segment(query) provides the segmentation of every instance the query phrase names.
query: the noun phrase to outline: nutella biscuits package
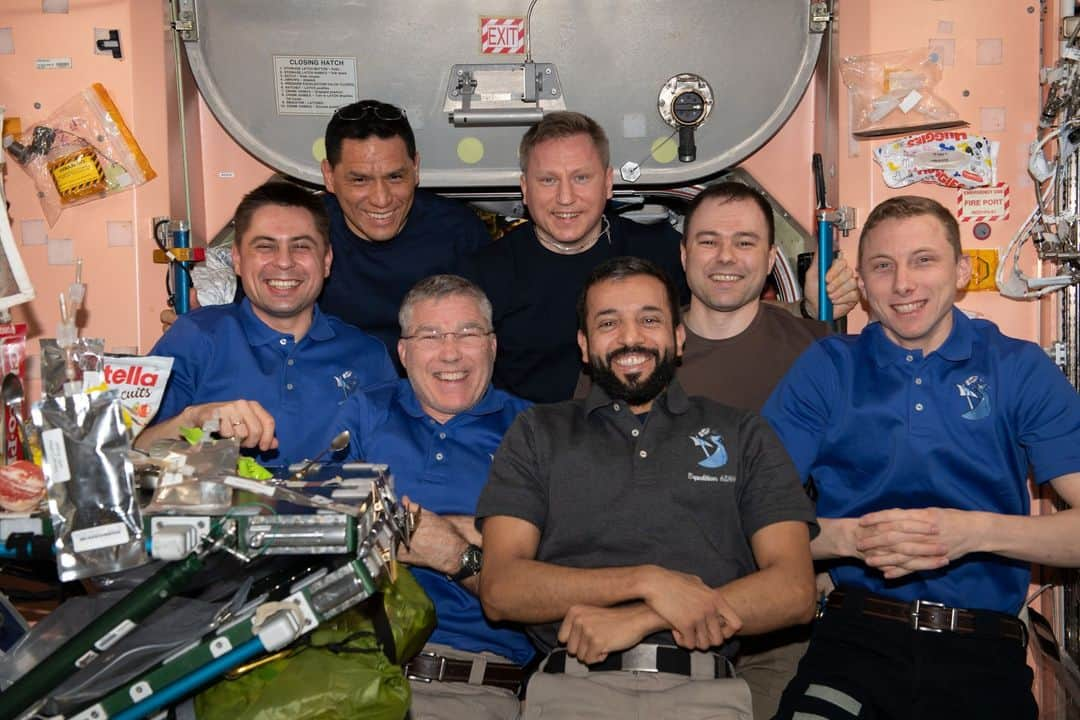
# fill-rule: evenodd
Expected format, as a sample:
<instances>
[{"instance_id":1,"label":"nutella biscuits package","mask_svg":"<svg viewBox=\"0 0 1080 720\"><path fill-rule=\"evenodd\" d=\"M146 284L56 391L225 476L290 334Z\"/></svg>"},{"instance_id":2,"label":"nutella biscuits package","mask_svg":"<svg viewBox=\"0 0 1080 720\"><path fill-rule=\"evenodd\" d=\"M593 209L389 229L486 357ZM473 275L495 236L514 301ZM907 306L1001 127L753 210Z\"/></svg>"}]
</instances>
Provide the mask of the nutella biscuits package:
<instances>
[{"instance_id":1,"label":"nutella biscuits package","mask_svg":"<svg viewBox=\"0 0 1080 720\"><path fill-rule=\"evenodd\" d=\"M153 419L160 407L173 362L172 357L115 355L106 354L104 358L104 380L109 389L118 391L120 399L131 418L133 435L137 436Z\"/></svg>"}]
</instances>

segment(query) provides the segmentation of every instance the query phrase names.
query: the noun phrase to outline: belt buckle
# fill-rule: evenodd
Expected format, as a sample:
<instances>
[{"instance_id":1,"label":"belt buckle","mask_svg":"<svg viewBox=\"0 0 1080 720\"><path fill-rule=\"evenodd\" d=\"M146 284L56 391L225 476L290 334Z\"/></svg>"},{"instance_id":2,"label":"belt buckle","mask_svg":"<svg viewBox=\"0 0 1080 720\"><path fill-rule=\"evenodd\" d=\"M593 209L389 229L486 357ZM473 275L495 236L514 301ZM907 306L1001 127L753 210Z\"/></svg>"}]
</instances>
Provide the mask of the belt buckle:
<instances>
[{"instance_id":1,"label":"belt buckle","mask_svg":"<svg viewBox=\"0 0 1080 720\"><path fill-rule=\"evenodd\" d=\"M420 652L417 656L428 657L438 661L438 672L435 678L421 676L408 672L409 667L413 664L409 663L406 667L405 677L410 680L417 680L426 683L430 683L434 680L442 682L445 675L446 665L447 661L445 657L440 656L433 652Z\"/></svg>"},{"instance_id":2,"label":"belt buckle","mask_svg":"<svg viewBox=\"0 0 1080 720\"><path fill-rule=\"evenodd\" d=\"M654 644L639 644L621 653L621 670L626 671L649 672L655 673L659 671L657 666L658 658L658 646Z\"/></svg>"},{"instance_id":3,"label":"belt buckle","mask_svg":"<svg viewBox=\"0 0 1080 720\"><path fill-rule=\"evenodd\" d=\"M921 610L924 606L938 608L945 610L949 610L949 626L948 630L955 631L957 627L957 620L958 608L949 608L943 603L916 599L913 605L913 609L911 613L911 623L914 630L921 631L941 633L945 630L942 628L927 627L920 624L920 614Z\"/></svg>"}]
</instances>

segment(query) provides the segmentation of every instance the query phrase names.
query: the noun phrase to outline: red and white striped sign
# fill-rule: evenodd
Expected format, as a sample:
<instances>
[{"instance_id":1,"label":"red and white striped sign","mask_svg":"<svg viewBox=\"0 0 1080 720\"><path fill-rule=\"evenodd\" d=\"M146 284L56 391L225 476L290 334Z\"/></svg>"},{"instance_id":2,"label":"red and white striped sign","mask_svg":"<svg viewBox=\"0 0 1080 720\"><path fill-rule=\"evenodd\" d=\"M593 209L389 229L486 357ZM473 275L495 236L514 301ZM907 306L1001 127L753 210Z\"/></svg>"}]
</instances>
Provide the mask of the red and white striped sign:
<instances>
[{"instance_id":1,"label":"red and white striped sign","mask_svg":"<svg viewBox=\"0 0 1080 720\"><path fill-rule=\"evenodd\" d=\"M995 185L981 188L962 189L958 191L957 200L957 219L966 222L988 222L1005 220L1009 218L1010 198L1010 187L1004 182Z\"/></svg>"},{"instance_id":2,"label":"red and white striped sign","mask_svg":"<svg viewBox=\"0 0 1080 720\"><path fill-rule=\"evenodd\" d=\"M481 52L485 54L523 54L525 42L525 17L481 17L480 29L481 33Z\"/></svg>"}]
</instances>

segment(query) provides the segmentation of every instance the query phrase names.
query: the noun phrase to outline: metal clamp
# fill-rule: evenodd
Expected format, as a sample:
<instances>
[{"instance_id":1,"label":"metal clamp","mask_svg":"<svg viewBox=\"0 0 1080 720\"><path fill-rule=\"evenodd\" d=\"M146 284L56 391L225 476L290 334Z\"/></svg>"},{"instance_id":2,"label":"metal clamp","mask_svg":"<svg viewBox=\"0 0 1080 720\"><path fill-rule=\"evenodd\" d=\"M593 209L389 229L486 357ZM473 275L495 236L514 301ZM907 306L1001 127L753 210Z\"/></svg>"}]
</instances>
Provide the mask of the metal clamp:
<instances>
[{"instance_id":1,"label":"metal clamp","mask_svg":"<svg viewBox=\"0 0 1080 720\"><path fill-rule=\"evenodd\" d=\"M911 616L913 630L922 631L935 632L939 633L945 630L942 628L923 627L920 623L920 614L921 610L924 606L938 608L945 610L949 610L950 617L948 630L955 631L957 627L958 608L949 608L943 603L915 599Z\"/></svg>"}]
</instances>

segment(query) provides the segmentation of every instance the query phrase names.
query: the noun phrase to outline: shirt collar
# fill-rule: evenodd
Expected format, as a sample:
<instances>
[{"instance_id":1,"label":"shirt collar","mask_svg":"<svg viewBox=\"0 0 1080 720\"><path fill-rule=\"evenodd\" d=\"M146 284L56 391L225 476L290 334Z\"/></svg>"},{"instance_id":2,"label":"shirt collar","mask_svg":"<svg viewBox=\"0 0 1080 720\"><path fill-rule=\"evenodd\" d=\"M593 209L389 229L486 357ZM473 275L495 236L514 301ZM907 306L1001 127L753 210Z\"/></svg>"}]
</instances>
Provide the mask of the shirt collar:
<instances>
[{"instance_id":1,"label":"shirt collar","mask_svg":"<svg viewBox=\"0 0 1080 720\"><path fill-rule=\"evenodd\" d=\"M283 333L272 328L255 315L254 311L249 298L245 296L241 302L240 322L249 342L253 347L277 342L283 336L294 337L288 333ZM334 338L335 334L329 323L325 314L321 312L317 304L312 307L313 314L312 321L305 338L310 337L316 341L324 341Z\"/></svg>"},{"instance_id":2,"label":"shirt collar","mask_svg":"<svg viewBox=\"0 0 1080 720\"><path fill-rule=\"evenodd\" d=\"M652 407L654 411L658 404L664 406L670 414L679 415L684 413L690 408L689 399L677 379L673 379L667 388L654 400ZM614 404L615 400L603 389L597 383L592 383L590 391L585 401L585 408L586 414L590 414L599 409Z\"/></svg>"},{"instance_id":3,"label":"shirt collar","mask_svg":"<svg viewBox=\"0 0 1080 720\"><path fill-rule=\"evenodd\" d=\"M447 423L453 423L458 417L465 416L475 417L493 414L501 411L505 406L507 398L505 394L497 392L490 383L479 401L472 407L458 414ZM428 416L421 406L408 378L398 380L397 400L406 413L410 416L417 419L424 419Z\"/></svg>"},{"instance_id":4,"label":"shirt collar","mask_svg":"<svg viewBox=\"0 0 1080 720\"><path fill-rule=\"evenodd\" d=\"M972 355L976 335L972 321L954 305L951 310L953 325L949 335L941 346L931 354L940 354L946 361L957 362L969 359ZM887 337L880 322L876 321L867 326L866 331L871 339L873 356L879 367L905 362L908 355L917 354L921 357L921 352L909 350L898 345Z\"/></svg>"}]
</instances>

